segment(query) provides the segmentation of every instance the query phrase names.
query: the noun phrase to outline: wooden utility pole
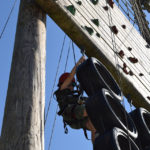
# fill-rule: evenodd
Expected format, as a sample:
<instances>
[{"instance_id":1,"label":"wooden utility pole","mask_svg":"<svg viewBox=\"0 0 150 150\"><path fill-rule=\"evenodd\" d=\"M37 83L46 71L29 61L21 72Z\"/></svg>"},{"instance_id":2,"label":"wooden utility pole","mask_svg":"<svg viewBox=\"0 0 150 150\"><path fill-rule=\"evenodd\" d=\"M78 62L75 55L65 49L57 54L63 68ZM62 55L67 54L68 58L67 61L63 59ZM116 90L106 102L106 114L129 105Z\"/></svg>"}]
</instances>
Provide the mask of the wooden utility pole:
<instances>
[{"instance_id":1,"label":"wooden utility pole","mask_svg":"<svg viewBox=\"0 0 150 150\"><path fill-rule=\"evenodd\" d=\"M16 35L12 62L9 83L6 102L1 136L0 139L0 150L44 150L44 121L45 87L45 59L46 53L45 49L46 41L46 15L34 2L34 0L21 0Z\"/></svg>"}]
</instances>

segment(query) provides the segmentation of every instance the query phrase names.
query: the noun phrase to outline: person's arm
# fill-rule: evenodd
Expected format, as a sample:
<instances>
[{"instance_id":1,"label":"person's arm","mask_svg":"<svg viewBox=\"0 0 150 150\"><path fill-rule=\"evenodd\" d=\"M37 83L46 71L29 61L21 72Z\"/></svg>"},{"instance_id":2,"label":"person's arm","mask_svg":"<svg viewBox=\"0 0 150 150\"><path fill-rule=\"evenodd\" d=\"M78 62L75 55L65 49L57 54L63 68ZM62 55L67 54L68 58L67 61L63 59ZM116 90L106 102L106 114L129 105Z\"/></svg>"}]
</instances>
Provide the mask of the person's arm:
<instances>
[{"instance_id":1,"label":"person's arm","mask_svg":"<svg viewBox=\"0 0 150 150\"><path fill-rule=\"evenodd\" d=\"M60 89L61 90L66 89L69 85L69 83L70 85L72 81L76 72L76 70L80 63L81 64L84 60L85 62L85 58L86 57L82 56L73 68L68 77L61 86Z\"/></svg>"}]
</instances>

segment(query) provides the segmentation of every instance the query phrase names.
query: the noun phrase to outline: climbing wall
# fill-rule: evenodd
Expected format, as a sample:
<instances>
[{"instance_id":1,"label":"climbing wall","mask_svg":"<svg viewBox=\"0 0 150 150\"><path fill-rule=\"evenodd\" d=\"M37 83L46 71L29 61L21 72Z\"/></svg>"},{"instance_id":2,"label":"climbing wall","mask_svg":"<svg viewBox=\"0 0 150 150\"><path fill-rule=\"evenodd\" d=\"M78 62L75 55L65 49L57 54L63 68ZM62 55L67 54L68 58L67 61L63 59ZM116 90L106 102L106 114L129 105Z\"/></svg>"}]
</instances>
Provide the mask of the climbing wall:
<instances>
[{"instance_id":1,"label":"climbing wall","mask_svg":"<svg viewBox=\"0 0 150 150\"><path fill-rule=\"evenodd\" d=\"M85 49L87 56L92 56L98 58L107 68L113 75L119 84L125 96L132 100L132 103L137 107L144 107L150 110L150 66L150 50L147 46L147 44L138 32L130 22L125 16L117 5L111 0L48 0L35 0L40 6L68 35L81 49Z\"/></svg>"}]
</instances>

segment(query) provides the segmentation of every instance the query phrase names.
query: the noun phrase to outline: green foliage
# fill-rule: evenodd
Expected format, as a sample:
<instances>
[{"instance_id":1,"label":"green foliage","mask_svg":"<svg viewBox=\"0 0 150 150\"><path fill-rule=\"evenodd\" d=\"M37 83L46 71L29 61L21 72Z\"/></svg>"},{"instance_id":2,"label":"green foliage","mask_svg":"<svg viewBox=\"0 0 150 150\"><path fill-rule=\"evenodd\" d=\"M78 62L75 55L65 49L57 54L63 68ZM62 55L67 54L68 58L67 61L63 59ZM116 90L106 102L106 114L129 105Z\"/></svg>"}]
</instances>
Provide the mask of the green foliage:
<instances>
[{"instance_id":1,"label":"green foliage","mask_svg":"<svg viewBox=\"0 0 150 150\"><path fill-rule=\"evenodd\" d=\"M76 9L74 6L75 5L68 5L70 6L66 6L66 9L72 13L74 15L75 15Z\"/></svg>"}]
</instances>

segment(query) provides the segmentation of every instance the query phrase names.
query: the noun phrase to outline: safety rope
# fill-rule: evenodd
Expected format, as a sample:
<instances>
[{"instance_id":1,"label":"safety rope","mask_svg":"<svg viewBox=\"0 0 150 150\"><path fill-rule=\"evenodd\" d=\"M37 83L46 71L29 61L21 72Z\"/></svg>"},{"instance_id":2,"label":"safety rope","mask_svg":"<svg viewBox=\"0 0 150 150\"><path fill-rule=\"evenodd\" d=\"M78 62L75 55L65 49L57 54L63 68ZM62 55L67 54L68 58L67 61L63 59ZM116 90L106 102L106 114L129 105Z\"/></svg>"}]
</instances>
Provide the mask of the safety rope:
<instances>
[{"instance_id":1,"label":"safety rope","mask_svg":"<svg viewBox=\"0 0 150 150\"><path fill-rule=\"evenodd\" d=\"M119 64L118 58L117 55L117 51L115 37L114 33L111 31L111 36L113 48L115 61L116 63L116 67L118 71L117 71L119 83L121 86L122 82L120 69L118 64ZM126 111L124 110L125 119L127 126L127 133L128 137L127 135L129 146L129 150L131 150L131 143L129 139L129 130L128 132L129 127L127 119ZM109 24L110 28L113 24L112 16L110 8L108 12L107 11L108 15ZM124 107L125 109L125 103L123 98ZM107 2L107 0L106 1L106 5L108 5ZM120 85L121 90L122 92L122 89Z\"/></svg>"},{"instance_id":2,"label":"safety rope","mask_svg":"<svg viewBox=\"0 0 150 150\"><path fill-rule=\"evenodd\" d=\"M74 60L75 65L76 65L76 61L75 50L74 45L72 40L72 47Z\"/></svg>"},{"instance_id":3,"label":"safety rope","mask_svg":"<svg viewBox=\"0 0 150 150\"><path fill-rule=\"evenodd\" d=\"M71 41L70 39L69 48L68 49L67 56L65 66L64 72L66 72L68 60L70 51Z\"/></svg>"},{"instance_id":4,"label":"safety rope","mask_svg":"<svg viewBox=\"0 0 150 150\"><path fill-rule=\"evenodd\" d=\"M150 29L149 29L147 21L144 13L142 9L142 7L139 1L134 0L133 2L133 0L129 0L133 8L136 20L141 34L142 34L143 38L145 39L148 44L150 44L150 39L149 41L150 37Z\"/></svg>"},{"instance_id":5,"label":"safety rope","mask_svg":"<svg viewBox=\"0 0 150 150\"><path fill-rule=\"evenodd\" d=\"M58 108L58 103L57 106L56 110L53 124L50 138L48 148L48 150L50 150L51 144L52 139L55 127L56 120L57 116Z\"/></svg>"},{"instance_id":6,"label":"safety rope","mask_svg":"<svg viewBox=\"0 0 150 150\"><path fill-rule=\"evenodd\" d=\"M51 144L51 143L53 136L54 131L56 122L58 109L59 108L57 103L57 106L54 119L52 127L52 129L49 142L48 149L49 150L50 150ZM65 66L64 72L66 72L66 68L67 68L68 61L70 50L70 48L72 40L70 40L70 41L67 54ZM76 63L75 53L74 56L75 61ZM73 49L73 51L74 51L74 50Z\"/></svg>"},{"instance_id":7,"label":"safety rope","mask_svg":"<svg viewBox=\"0 0 150 150\"><path fill-rule=\"evenodd\" d=\"M2 30L0 35L0 39L1 39L3 34L5 30L9 20L13 11L16 4L17 0L15 0L12 7L7 19Z\"/></svg>"},{"instance_id":8,"label":"safety rope","mask_svg":"<svg viewBox=\"0 0 150 150\"><path fill-rule=\"evenodd\" d=\"M48 107L45 118L44 125L46 124L47 119L50 108L51 103L54 91L54 86L55 88L56 80L58 75L59 65L60 67L60 63L62 56L62 52L63 54L64 46L66 37L66 33L64 36L64 38L61 51L59 58L59 59L58 63L55 77L54 82L52 89L50 98L49 102Z\"/></svg>"},{"instance_id":9,"label":"safety rope","mask_svg":"<svg viewBox=\"0 0 150 150\"><path fill-rule=\"evenodd\" d=\"M121 5L119 0L116 0L118 4L118 7L121 8L122 11L123 11L123 12L128 18L130 22L130 20L132 20L132 22L134 22L134 20L133 19L134 18L134 12L132 11L132 8L130 4L127 0L121 0L122 5ZM128 12L126 12L125 8L128 10ZM133 16L133 18L131 16ZM130 15L132 15L130 16Z\"/></svg>"}]
</instances>

